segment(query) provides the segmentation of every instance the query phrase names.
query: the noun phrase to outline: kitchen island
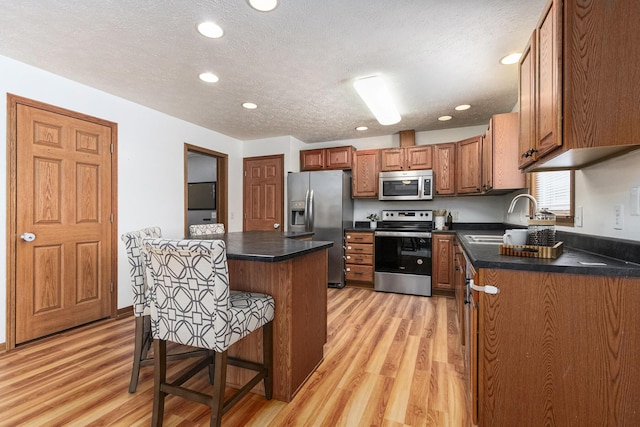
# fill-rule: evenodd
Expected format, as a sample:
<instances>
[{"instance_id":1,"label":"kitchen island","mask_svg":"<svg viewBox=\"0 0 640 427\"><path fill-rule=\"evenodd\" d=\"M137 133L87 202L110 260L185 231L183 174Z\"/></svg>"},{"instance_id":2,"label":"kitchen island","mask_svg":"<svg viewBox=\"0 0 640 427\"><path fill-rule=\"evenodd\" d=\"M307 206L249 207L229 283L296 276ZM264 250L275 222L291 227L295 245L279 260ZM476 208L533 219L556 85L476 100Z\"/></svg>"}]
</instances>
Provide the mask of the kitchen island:
<instances>
[{"instance_id":1,"label":"kitchen island","mask_svg":"<svg viewBox=\"0 0 640 427\"><path fill-rule=\"evenodd\" d=\"M226 241L230 289L266 293L275 299L274 338L273 358L274 377L273 398L289 402L323 359L323 351L327 336L327 298L328 264L327 250L334 242L298 240L280 232L253 231L249 232L233 232L222 235L198 236L204 239L221 239ZM229 354L258 362L262 361L262 333L257 331L230 347ZM229 365L227 375L228 386L238 388L255 374ZM262 383L256 386L255 391L263 392Z\"/></svg>"}]
</instances>

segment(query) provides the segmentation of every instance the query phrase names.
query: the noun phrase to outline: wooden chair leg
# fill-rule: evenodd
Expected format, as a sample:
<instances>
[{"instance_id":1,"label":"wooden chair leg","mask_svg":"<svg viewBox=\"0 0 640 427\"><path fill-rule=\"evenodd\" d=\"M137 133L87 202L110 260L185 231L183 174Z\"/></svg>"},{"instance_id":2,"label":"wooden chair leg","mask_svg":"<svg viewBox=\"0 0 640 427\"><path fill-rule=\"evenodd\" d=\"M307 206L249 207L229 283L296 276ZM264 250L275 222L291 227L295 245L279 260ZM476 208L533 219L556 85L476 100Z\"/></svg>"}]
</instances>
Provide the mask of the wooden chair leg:
<instances>
[{"instance_id":1,"label":"wooden chair leg","mask_svg":"<svg viewBox=\"0 0 640 427\"><path fill-rule=\"evenodd\" d=\"M153 402L152 423L150 424L154 427L159 427L163 425L164 401L167 394L161 390L161 386L166 383L166 341L162 340L154 340L154 379Z\"/></svg>"},{"instance_id":2,"label":"wooden chair leg","mask_svg":"<svg viewBox=\"0 0 640 427\"><path fill-rule=\"evenodd\" d=\"M211 350L207 350L207 358L210 358L210 363L208 367L209 379L210 384L214 385L215 381L215 354L216 353Z\"/></svg>"},{"instance_id":3,"label":"wooden chair leg","mask_svg":"<svg viewBox=\"0 0 640 427\"><path fill-rule=\"evenodd\" d=\"M210 426L214 426L218 427L221 426L221 422L224 408L224 399L226 384L227 354L227 350L223 352L215 352L214 361L214 385L211 403L211 411Z\"/></svg>"},{"instance_id":4,"label":"wooden chair leg","mask_svg":"<svg viewBox=\"0 0 640 427\"><path fill-rule=\"evenodd\" d=\"M144 318L149 316L137 316L135 319L134 345L133 364L129 388L129 393L134 393L136 390L139 377L140 363L143 358L143 353L145 345L144 335Z\"/></svg>"},{"instance_id":5,"label":"wooden chair leg","mask_svg":"<svg viewBox=\"0 0 640 427\"><path fill-rule=\"evenodd\" d=\"M264 379L265 396L267 400L271 400L273 391L273 322L269 322L263 326L263 365L267 368L267 373Z\"/></svg>"}]
</instances>

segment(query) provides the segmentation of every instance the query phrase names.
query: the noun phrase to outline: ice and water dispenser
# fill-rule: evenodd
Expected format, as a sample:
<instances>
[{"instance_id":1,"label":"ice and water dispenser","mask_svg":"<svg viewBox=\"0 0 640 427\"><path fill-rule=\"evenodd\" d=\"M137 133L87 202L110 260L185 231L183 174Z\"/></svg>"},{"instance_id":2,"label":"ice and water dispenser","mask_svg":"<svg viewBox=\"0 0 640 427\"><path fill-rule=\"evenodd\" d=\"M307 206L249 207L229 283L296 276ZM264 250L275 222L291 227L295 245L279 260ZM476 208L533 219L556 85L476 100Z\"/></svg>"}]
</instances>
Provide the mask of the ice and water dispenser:
<instances>
[{"instance_id":1,"label":"ice and water dispenser","mask_svg":"<svg viewBox=\"0 0 640 427\"><path fill-rule=\"evenodd\" d=\"M290 201L290 214L289 216L290 220L290 227L292 231L305 231L305 201L304 200L300 201Z\"/></svg>"}]
</instances>

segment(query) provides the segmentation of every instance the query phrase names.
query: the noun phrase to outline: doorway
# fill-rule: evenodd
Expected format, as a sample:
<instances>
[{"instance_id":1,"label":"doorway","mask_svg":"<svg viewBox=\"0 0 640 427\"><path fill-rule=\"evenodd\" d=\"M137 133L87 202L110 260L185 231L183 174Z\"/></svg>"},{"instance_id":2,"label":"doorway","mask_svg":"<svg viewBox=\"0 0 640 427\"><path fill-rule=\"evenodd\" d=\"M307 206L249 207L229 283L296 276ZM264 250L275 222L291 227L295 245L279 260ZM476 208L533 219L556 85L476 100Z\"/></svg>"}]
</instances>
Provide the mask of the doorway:
<instances>
[{"instance_id":1,"label":"doorway","mask_svg":"<svg viewBox=\"0 0 640 427\"><path fill-rule=\"evenodd\" d=\"M117 124L32 100L7 94L9 136L8 141L7 304L7 350L26 342L116 314L117 308L117 163L116 158Z\"/></svg>"},{"instance_id":2,"label":"doorway","mask_svg":"<svg viewBox=\"0 0 640 427\"><path fill-rule=\"evenodd\" d=\"M184 177L185 187L185 215L184 236L188 235L189 224L223 223L228 230L227 218L228 206L227 181L228 158L226 154L188 144L184 144L184 155L185 173Z\"/></svg>"}]
</instances>

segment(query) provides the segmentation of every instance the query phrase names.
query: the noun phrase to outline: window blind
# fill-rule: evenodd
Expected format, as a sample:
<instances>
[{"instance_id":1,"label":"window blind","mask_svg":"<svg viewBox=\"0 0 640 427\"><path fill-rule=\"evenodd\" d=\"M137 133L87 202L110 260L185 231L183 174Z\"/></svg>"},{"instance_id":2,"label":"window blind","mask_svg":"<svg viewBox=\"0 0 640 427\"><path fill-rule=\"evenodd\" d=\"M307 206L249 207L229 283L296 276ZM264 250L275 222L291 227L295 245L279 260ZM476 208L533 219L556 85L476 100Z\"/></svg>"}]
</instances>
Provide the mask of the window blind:
<instances>
[{"instance_id":1,"label":"window blind","mask_svg":"<svg viewBox=\"0 0 640 427\"><path fill-rule=\"evenodd\" d=\"M555 171L551 172L540 172L535 174L536 196L539 208L545 208L558 215L570 215L571 207L571 171Z\"/></svg>"}]
</instances>

